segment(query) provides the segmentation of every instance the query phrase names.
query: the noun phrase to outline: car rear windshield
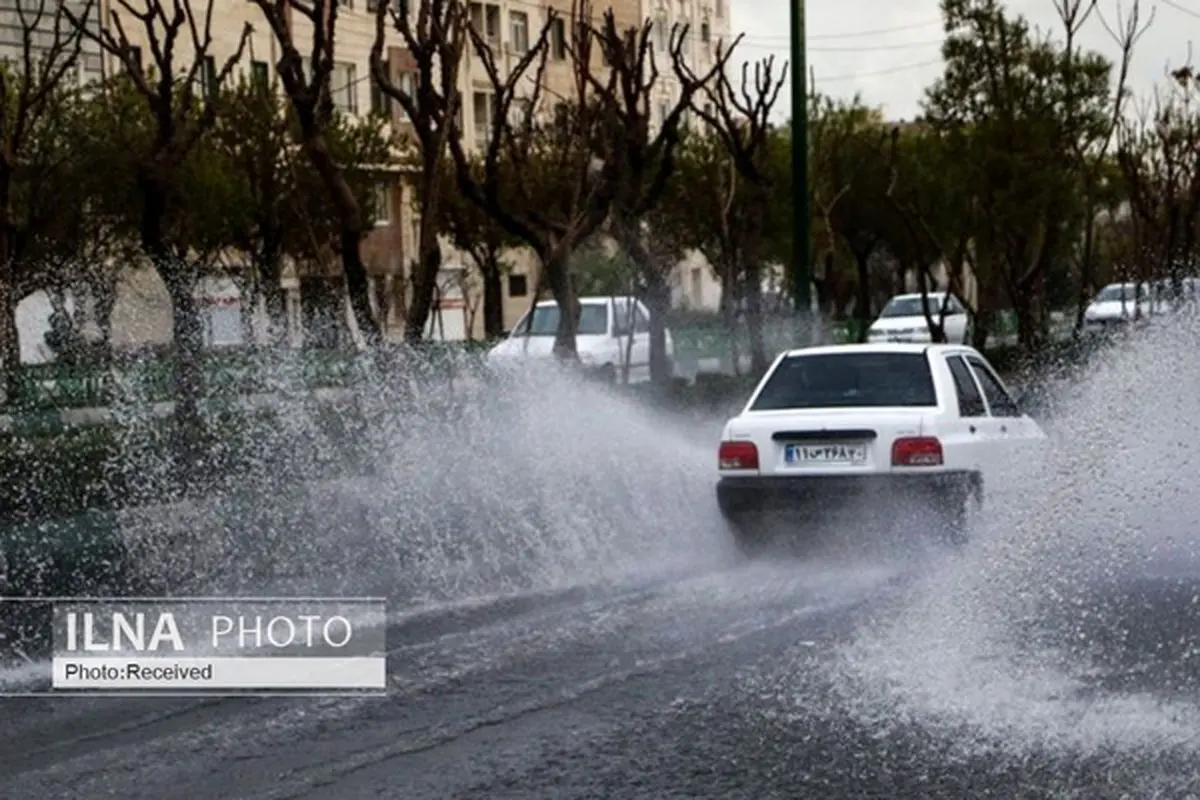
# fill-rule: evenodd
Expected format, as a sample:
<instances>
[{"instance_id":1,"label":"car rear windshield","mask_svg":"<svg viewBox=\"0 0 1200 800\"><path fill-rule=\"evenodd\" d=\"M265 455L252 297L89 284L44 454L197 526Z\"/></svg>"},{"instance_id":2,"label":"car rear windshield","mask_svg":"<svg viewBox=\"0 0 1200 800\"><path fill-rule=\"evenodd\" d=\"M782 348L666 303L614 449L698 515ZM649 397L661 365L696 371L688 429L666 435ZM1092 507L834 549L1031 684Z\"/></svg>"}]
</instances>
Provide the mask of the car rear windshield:
<instances>
[{"instance_id":1,"label":"car rear windshield","mask_svg":"<svg viewBox=\"0 0 1200 800\"><path fill-rule=\"evenodd\" d=\"M937 405L936 392L928 360L924 353L859 352L855 353L788 356L780 361L754 402L751 410L876 407L924 407Z\"/></svg>"}]
</instances>

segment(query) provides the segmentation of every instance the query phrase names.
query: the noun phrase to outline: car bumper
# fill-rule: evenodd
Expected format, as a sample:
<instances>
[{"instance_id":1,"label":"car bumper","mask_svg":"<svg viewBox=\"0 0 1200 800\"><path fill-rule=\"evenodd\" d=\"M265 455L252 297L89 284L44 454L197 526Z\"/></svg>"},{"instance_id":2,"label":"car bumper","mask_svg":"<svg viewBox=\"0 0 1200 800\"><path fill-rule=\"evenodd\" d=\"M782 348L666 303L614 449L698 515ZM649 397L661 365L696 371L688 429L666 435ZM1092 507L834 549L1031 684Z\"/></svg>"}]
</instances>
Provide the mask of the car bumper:
<instances>
[{"instance_id":1,"label":"car bumper","mask_svg":"<svg viewBox=\"0 0 1200 800\"><path fill-rule=\"evenodd\" d=\"M716 484L716 497L722 512L728 515L747 513L796 510L813 511L865 502L893 502L899 505L914 503L921 505L959 504L980 488L979 476L969 471L945 471L926 474L895 474L852 476L761 477L723 477Z\"/></svg>"}]
</instances>

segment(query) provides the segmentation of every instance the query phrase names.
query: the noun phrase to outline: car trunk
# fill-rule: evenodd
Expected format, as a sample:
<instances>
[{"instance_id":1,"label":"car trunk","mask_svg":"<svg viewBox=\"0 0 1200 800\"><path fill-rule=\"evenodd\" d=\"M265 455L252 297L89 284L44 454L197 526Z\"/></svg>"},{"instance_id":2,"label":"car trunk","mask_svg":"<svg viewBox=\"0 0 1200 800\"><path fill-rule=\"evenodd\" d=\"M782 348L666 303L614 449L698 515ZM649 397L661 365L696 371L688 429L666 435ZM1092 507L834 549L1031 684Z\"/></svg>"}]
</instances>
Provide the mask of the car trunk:
<instances>
[{"instance_id":1,"label":"car trunk","mask_svg":"<svg viewBox=\"0 0 1200 800\"><path fill-rule=\"evenodd\" d=\"M831 471L846 475L865 474L891 470L891 446L897 438L920 436L927 425L926 417L937 410L932 408L873 408L760 411L746 412L739 421L738 430L738 440L752 440L759 453L759 470L761 475L800 476L814 472L825 474Z\"/></svg>"}]
</instances>

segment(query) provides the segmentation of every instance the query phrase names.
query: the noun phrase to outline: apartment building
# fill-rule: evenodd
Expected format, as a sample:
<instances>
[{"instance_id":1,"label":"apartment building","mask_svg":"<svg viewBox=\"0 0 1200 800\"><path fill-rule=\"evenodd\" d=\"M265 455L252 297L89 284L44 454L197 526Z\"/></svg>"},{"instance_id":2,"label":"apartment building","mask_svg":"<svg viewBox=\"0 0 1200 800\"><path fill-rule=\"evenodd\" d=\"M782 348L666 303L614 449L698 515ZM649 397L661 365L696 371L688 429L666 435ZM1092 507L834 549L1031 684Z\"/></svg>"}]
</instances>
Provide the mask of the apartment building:
<instances>
[{"instance_id":1,"label":"apartment building","mask_svg":"<svg viewBox=\"0 0 1200 800\"><path fill-rule=\"evenodd\" d=\"M402 331L405 265L413 250L413 225L398 165L381 165L375 200L376 219L363 244L363 255L371 281L372 297L376 309L383 312L388 335L397 336ZM342 113L358 118L373 113L389 113L396 130L401 133L406 122L402 108L386 100L370 79L370 56L375 36L375 0L342 0L336 27L336 59L330 87L334 104ZM215 0L211 42L203 69L203 82L213 83L221 67L234 55L247 24L251 30L242 57L232 74L268 84L275 76L281 48L255 3L243 0ZM167 304L165 289L152 270L132 270L122 284L125 295L114 310L114 339L127 344L169 341L169 314L164 318L157 306ZM200 290L208 310L205 326L211 345L241 343L240 316L251 312L230 289L229 281L211 280ZM341 270L333 253L322 264L285 265L283 284L287 292L292 339L299 343L303 326L300 297L307 284L341 281ZM386 47L397 83L415 86L413 61L394 32ZM153 67L145 28L139 21L123 19L123 26L135 49L135 57L146 67ZM98 65L87 59L87 77L105 77L124 68L115 55L99 52L94 44ZM312 30L294 16L291 21L296 46L302 54L310 51ZM185 29L176 46L175 62L181 70L190 66L194 51ZM113 12L127 16L113 0L101 0L96 8L97 20L111 20ZM191 8L200 22L208 9L195 0Z\"/></svg>"},{"instance_id":2,"label":"apartment building","mask_svg":"<svg viewBox=\"0 0 1200 800\"><path fill-rule=\"evenodd\" d=\"M392 336L401 332L407 267L415 252L418 225L411 194L397 166L380 170L374 227L362 246L377 309L383 309ZM560 13L550 33L549 62L542 89L544 97L569 99L574 95L572 65L567 50L571 0L501 0L470 3L470 19L486 35L503 70L514 65L538 37L552 7ZM710 67L716 42L729 36L727 0L615 0L609 7L597 2L592 11L597 17L611 6L620 26L634 26L652 18L661 79L655 121L660 121L679 89L666 62L670 29L677 24L688 24L687 54L698 72ZM349 116L386 113L398 133L407 125L403 110L381 94L370 79L370 56L375 34L375 0L342 0L339 8L332 92L335 105ZM280 48L256 5L246 0L212 0L215 4L211 43L203 77L206 83L235 51L247 24L252 32L234 74L267 82L274 78ZM128 345L165 342L170 340L170 311L165 289L152 269L133 270L125 277L113 321L115 340ZM433 338L455 339L482 335L481 290L469 258L448 249L439 283L438 306L426 332ZM483 64L472 50L461 65L460 84L464 99L463 120L468 147L477 148L486 140L493 99ZM212 344L236 343L232 332L244 330L238 318L248 312L226 282L215 281L202 292L212 318L206 322ZM537 269L531 253L517 252L505 259L514 267L504 282L505 320L509 326L529 307ZM284 278L294 336L301 328L300 293L305 280L340 280L340 271L332 258L323 270L289 265ZM101 0L92 7L95 26L112 20L112 13L124 14L123 26L143 66L153 66L145 30L112 0ZM114 74L123 66L93 41L85 39L78 67L83 81ZM411 89L415 87L416 67L399 34L391 33L385 49L395 81ZM13 0L0 0L0 57L18 55L21 32ZM301 53L309 52L312 29L294 17L292 34ZM191 36L181 35L176 45L176 64L190 64ZM679 268L686 278L675 283L695 282L694 266ZM207 8L198 0L193 0L193 12L202 21ZM595 70L604 69L600 54L595 53Z\"/></svg>"},{"instance_id":3,"label":"apartment building","mask_svg":"<svg viewBox=\"0 0 1200 800\"><path fill-rule=\"evenodd\" d=\"M617 24L625 29L653 21L653 48L659 71L652 123L660 124L677 98L681 89L670 68L670 37L675 25L687 27L683 53L695 70L701 73L711 68L720 41L729 41L730 22L727 0L616 0L610 3L597 2L592 9L596 18L611 8ZM559 14L550 32L548 61L541 88L545 102L554 103L556 98L570 101L575 95L573 64L568 52L568 27L573 6L570 0L499 0L495 2L473 2L470 7L471 21L487 37L502 69L510 69L540 35L551 8ZM480 59L473 53L464 62L460 77L465 99L465 128L476 147L486 142L493 101L491 85ZM510 269L504 284L504 320L509 328L530 308L538 270L536 260L528 251L516 251L506 256ZM675 291L678 299L695 299L714 309L719 301L719 285L712 276L712 271L692 257L682 262L670 279L673 285L690 287L687 292ZM482 336L482 315L469 313L472 335ZM600 71L605 68L600 52L594 52L593 69ZM469 262L469 258L453 253L447 261L459 265ZM478 294L478 288L468 282L468 295ZM460 301L470 309L472 297Z\"/></svg>"}]
</instances>

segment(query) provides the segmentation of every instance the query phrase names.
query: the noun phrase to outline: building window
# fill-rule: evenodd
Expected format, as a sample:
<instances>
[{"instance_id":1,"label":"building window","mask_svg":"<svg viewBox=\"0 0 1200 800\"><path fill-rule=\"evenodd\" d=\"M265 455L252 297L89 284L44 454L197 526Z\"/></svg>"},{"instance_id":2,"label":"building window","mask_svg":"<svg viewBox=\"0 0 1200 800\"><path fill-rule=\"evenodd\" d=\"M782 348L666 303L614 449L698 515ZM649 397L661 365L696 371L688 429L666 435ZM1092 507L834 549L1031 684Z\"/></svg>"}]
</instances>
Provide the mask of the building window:
<instances>
[{"instance_id":1,"label":"building window","mask_svg":"<svg viewBox=\"0 0 1200 800\"><path fill-rule=\"evenodd\" d=\"M143 71L143 66L142 51L140 47L136 46L131 46L129 49L129 60L134 66L134 68L140 75Z\"/></svg>"},{"instance_id":2,"label":"building window","mask_svg":"<svg viewBox=\"0 0 1200 800\"><path fill-rule=\"evenodd\" d=\"M390 115L391 97L385 94L376 81L372 80L370 83L370 92L371 114L377 116L382 116L386 117Z\"/></svg>"},{"instance_id":3,"label":"building window","mask_svg":"<svg viewBox=\"0 0 1200 800\"><path fill-rule=\"evenodd\" d=\"M702 277L702 269L697 267L692 269L691 274L691 304L694 308L698 308L702 307L703 296Z\"/></svg>"},{"instance_id":4,"label":"building window","mask_svg":"<svg viewBox=\"0 0 1200 800\"><path fill-rule=\"evenodd\" d=\"M269 84L269 67L267 63L262 61L251 61L251 81L254 86L260 88L266 88Z\"/></svg>"},{"instance_id":5,"label":"building window","mask_svg":"<svg viewBox=\"0 0 1200 800\"><path fill-rule=\"evenodd\" d=\"M489 4L485 8L486 12L485 19L485 28L488 45L494 49L498 49L500 45L501 33L501 18L499 6Z\"/></svg>"},{"instance_id":6,"label":"building window","mask_svg":"<svg viewBox=\"0 0 1200 800\"><path fill-rule=\"evenodd\" d=\"M524 12L510 12L510 26L511 46L516 53L525 54L529 48L529 32L528 15Z\"/></svg>"},{"instance_id":7,"label":"building window","mask_svg":"<svg viewBox=\"0 0 1200 800\"><path fill-rule=\"evenodd\" d=\"M470 24L474 30L485 37L489 46L495 48L500 44L500 9L497 5L478 3L472 3L469 8L469 18Z\"/></svg>"},{"instance_id":8,"label":"building window","mask_svg":"<svg viewBox=\"0 0 1200 800\"><path fill-rule=\"evenodd\" d=\"M724 17L724 0L715 0L715 13L716 17L720 19Z\"/></svg>"},{"instance_id":9,"label":"building window","mask_svg":"<svg viewBox=\"0 0 1200 800\"><path fill-rule=\"evenodd\" d=\"M656 20L654 24L655 46L660 53L666 53L668 46L668 20L665 12L659 12Z\"/></svg>"},{"instance_id":10,"label":"building window","mask_svg":"<svg viewBox=\"0 0 1200 800\"><path fill-rule=\"evenodd\" d=\"M397 88L415 102L417 97L418 89L418 76L416 72L410 71L398 71L394 79ZM399 115L402 121L407 121L408 117L407 111L401 106L399 110Z\"/></svg>"},{"instance_id":11,"label":"building window","mask_svg":"<svg viewBox=\"0 0 1200 800\"><path fill-rule=\"evenodd\" d=\"M357 113L357 85L356 66L351 64L335 62L330 78L330 90L334 105L341 112L351 114Z\"/></svg>"},{"instance_id":12,"label":"building window","mask_svg":"<svg viewBox=\"0 0 1200 800\"><path fill-rule=\"evenodd\" d=\"M701 23L700 34L701 41L707 45L710 41L711 35L709 22L705 21Z\"/></svg>"},{"instance_id":13,"label":"building window","mask_svg":"<svg viewBox=\"0 0 1200 800\"><path fill-rule=\"evenodd\" d=\"M393 220L393 186L391 182L384 182L377 185L374 190L373 201L373 208L374 224L378 227L391 225Z\"/></svg>"},{"instance_id":14,"label":"building window","mask_svg":"<svg viewBox=\"0 0 1200 800\"><path fill-rule=\"evenodd\" d=\"M551 25L550 35L551 55L554 60L565 60L566 56L565 23L561 17L556 17Z\"/></svg>"},{"instance_id":15,"label":"building window","mask_svg":"<svg viewBox=\"0 0 1200 800\"><path fill-rule=\"evenodd\" d=\"M483 92L473 92L473 105L475 136L477 142L486 145L490 140L493 122L493 105L494 99L492 94Z\"/></svg>"},{"instance_id":16,"label":"building window","mask_svg":"<svg viewBox=\"0 0 1200 800\"><path fill-rule=\"evenodd\" d=\"M520 274L508 274L508 293L510 297L518 298L527 296L528 291L527 280L527 276Z\"/></svg>"}]
</instances>

